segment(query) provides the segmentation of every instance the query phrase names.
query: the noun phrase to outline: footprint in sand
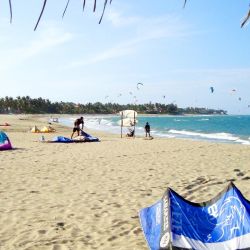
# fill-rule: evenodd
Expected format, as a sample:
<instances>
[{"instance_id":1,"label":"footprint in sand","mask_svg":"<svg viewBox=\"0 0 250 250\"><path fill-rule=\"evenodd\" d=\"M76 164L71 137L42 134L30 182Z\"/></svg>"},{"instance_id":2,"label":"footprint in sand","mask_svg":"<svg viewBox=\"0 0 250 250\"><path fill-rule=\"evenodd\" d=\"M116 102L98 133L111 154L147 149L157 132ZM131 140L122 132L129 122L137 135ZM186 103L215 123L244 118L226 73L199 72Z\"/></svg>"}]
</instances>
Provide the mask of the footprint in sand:
<instances>
[{"instance_id":1,"label":"footprint in sand","mask_svg":"<svg viewBox=\"0 0 250 250\"><path fill-rule=\"evenodd\" d=\"M53 245L52 250L66 250L70 248L67 247L62 245L56 244L57 245Z\"/></svg>"},{"instance_id":2,"label":"footprint in sand","mask_svg":"<svg viewBox=\"0 0 250 250\"><path fill-rule=\"evenodd\" d=\"M47 231L45 230L38 230L38 234L43 235L47 233Z\"/></svg>"},{"instance_id":3,"label":"footprint in sand","mask_svg":"<svg viewBox=\"0 0 250 250\"><path fill-rule=\"evenodd\" d=\"M236 172L240 172L240 169L235 169L232 171Z\"/></svg>"},{"instance_id":4,"label":"footprint in sand","mask_svg":"<svg viewBox=\"0 0 250 250\"><path fill-rule=\"evenodd\" d=\"M56 228L54 229L59 230L60 229L65 230L65 226L64 228L65 224L64 222L59 222L56 224Z\"/></svg>"},{"instance_id":5,"label":"footprint in sand","mask_svg":"<svg viewBox=\"0 0 250 250\"><path fill-rule=\"evenodd\" d=\"M111 241L112 241L118 238L116 237L118 236L112 236L106 240Z\"/></svg>"}]
</instances>

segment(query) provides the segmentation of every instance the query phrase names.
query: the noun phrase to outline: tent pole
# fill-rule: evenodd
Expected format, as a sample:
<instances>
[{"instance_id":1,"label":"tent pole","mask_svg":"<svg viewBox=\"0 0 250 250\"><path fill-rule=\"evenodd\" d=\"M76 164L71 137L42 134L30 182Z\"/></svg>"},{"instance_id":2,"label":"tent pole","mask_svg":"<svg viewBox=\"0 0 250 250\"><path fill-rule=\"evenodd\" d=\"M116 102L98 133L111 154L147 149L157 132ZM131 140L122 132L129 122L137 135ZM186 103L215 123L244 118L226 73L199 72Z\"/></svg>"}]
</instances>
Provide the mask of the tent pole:
<instances>
[{"instance_id":1,"label":"tent pole","mask_svg":"<svg viewBox=\"0 0 250 250\"><path fill-rule=\"evenodd\" d=\"M134 113L134 133L133 137L135 138L135 110Z\"/></svg>"},{"instance_id":2,"label":"tent pole","mask_svg":"<svg viewBox=\"0 0 250 250\"><path fill-rule=\"evenodd\" d=\"M122 139L122 134L123 120L123 112L122 110L121 117L121 137Z\"/></svg>"}]
</instances>

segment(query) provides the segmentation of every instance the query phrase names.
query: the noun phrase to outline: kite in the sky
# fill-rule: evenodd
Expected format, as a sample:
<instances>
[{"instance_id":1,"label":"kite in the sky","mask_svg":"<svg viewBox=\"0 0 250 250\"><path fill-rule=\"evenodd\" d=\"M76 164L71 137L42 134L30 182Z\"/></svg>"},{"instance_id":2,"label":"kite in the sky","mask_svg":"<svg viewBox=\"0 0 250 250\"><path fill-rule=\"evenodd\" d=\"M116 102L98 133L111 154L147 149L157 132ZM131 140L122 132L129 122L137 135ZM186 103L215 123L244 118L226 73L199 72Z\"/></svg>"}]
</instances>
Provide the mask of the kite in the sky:
<instances>
[{"instance_id":1,"label":"kite in the sky","mask_svg":"<svg viewBox=\"0 0 250 250\"><path fill-rule=\"evenodd\" d=\"M210 87L211 93L215 92L214 91L214 87Z\"/></svg>"},{"instance_id":2,"label":"kite in the sky","mask_svg":"<svg viewBox=\"0 0 250 250\"><path fill-rule=\"evenodd\" d=\"M134 94L130 91L129 94L132 95Z\"/></svg>"},{"instance_id":3,"label":"kite in the sky","mask_svg":"<svg viewBox=\"0 0 250 250\"><path fill-rule=\"evenodd\" d=\"M145 86L141 83L137 83L137 90L141 89L139 87L139 85Z\"/></svg>"},{"instance_id":4,"label":"kite in the sky","mask_svg":"<svg viewBox=\"0 0 250 250\"><path fill-rule=\"evenodd\" d=\"M105 100L106 99L110 96L106 95L108 96L105 96Z\"/></svg>"},{"instance_id":5,"label":"kite in the sky","mask_svg":"<svg viewBox=\"0 0 250 250\"><path fill-rule=\"evenodd\" d=\"M239 97L238 100L241 101L241 97Z\"/></svg>"}]
</instances>

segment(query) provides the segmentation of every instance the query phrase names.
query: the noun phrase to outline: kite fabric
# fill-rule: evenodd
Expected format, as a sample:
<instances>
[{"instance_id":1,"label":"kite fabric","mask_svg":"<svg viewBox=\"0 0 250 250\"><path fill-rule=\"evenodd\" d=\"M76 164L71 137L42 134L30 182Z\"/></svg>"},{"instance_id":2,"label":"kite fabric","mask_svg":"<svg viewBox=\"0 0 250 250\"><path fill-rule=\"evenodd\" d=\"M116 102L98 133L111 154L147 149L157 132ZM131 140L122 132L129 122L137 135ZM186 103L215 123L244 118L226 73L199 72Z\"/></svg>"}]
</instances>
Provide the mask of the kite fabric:
<instances>
[{"instance_id":1,"label":"kite fabric","mask_svg":"<svg viewBox=\"0 0 250 250\"><path fill-rule=\"evenodd\" d=\"M141 224L149 249L154 250L233 250L250 250L250 202L246 200L237 187L231 182L225 190L220 193L213 199L209 201L201 203L194 203L186 200L170 188L167 189L162 199L150 207L142 209L139 214Z\"/></svg>"},{"instance_id":2,"label":"kite fabric","mask_svg":"<svg viewBox=\"0 0 250 250\"><path fill-rule=\"evenodd\" d=\"M87 132L81 131L81 136L83 136L83 139L82 140L76 139L72 139L65 137L61 136L57 136L53 138L50 142L59 143L66 143L83 142L98 142L100 141L99 138L91 136L92 135L85 133Z\"/></svg>"},{"instance_id":3,"label":"kite fabric","mask_svg":"<svg viewBox=\"0 0 250 250\"><path fill-rule=\"evenodd\" d=\"M10 141L7 135L2 131L0 131L0 150L8 150L12 149L12 146Z\"/></svg>"}]
</instances>

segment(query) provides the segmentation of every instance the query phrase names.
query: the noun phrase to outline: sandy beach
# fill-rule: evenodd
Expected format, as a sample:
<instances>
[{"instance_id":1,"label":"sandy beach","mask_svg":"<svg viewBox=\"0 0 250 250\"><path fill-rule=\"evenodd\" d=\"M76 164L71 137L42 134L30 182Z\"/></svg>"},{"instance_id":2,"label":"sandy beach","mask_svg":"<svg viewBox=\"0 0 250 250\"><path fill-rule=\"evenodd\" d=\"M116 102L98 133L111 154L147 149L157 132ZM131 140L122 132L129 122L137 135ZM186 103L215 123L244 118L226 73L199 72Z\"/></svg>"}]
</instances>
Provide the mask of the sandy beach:
<instances>
[{"instance_id":1,"label":"sandy beach","mask_svg":"<svg viewBox=\"0 0 250 250\"><path fill-rule=\"evenodd\" d=\"M41 134L32 134L28 130L35 125L42 127L47 124L48 116L0 115L0 123L9 122L11 127L0 127L0 130L6 131L13 145L14 150L0 152L0 245L0 249L7 250L21 249L30 250L85 250L89 249L116 250L146 250L147 246L140 227L138 212L141 208L148 206L160 199L168 186L189 200L198 202L210 199L220 191L232 180L247 198L250 199L250 146L212 143L178 139L156 139L149 141L142 138L128 139L115 135L92 131L91 134L100 138L102 142L96 143L54 144L37 142ZM70 137L71 129L57 124L52 125L58 132L44 136L47 140L57 135Z\"/></svg>"}]
</instances>

